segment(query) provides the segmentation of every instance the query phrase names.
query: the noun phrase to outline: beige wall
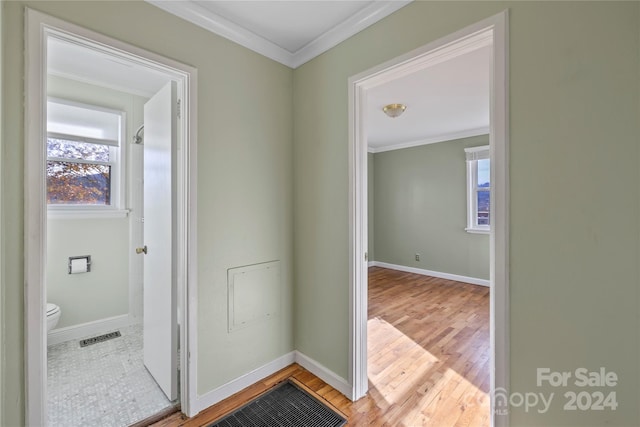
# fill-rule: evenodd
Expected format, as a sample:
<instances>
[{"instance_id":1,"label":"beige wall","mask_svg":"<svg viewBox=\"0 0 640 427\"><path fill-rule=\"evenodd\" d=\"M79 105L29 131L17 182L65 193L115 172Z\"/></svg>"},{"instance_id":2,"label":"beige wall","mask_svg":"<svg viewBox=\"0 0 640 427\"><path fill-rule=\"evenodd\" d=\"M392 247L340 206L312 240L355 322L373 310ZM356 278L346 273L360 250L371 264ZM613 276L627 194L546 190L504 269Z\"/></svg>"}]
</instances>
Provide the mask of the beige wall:
<instances>
[{"instance_id":1,"label":"beige wall","mask_svg":"<svg viewBox=\"0 0 640 427\"><path fill-rule=\"evenodd\" d=\"M513 408L512 426L569 425L639 425L639 373L638 182L640 23L637 2L415 2L294 71L294 167L296 348L346 379L349 370L348 163L347 78L506 9L510 8L510 213L510 330L511 392L556 392L556 400L547 414ZM536 369L572 370L581 367L595 370L602 366L617 373L621 380L616 389L619 405L616 411L563 411L564 390L536 386Z\"/></svg>"},{"instance_id":2,"label":"beige wall","mask_svg":"<svg viewBox=\"0 0 640 427\"><path fill-rule=\"evenodd\" d=\"M132 211L126 218L94 219L90 218L74 219L62 218L48 219L47 230L47 300L60 306L62 314L57 329L130 313L130 285L136 288L131 290L133 295L142 295L142 283L139 276L130 281L130 221L133 216L142 214ZM134 148L130 143L133 133L143 122L143 107L147 98L56 76L49 76L47 87L49 96L126 112L126 130L122 148L125 160L122 165L127 197L130 193L129 172L135 171L128 166L132 158L129 151ZM93 264L91 273L69 275L67 269L68 257L91 254ZM136 307L135 314L141 313L141 307ZM128 202L123 208L133 209ZM135 303L142 303L139 297Z\"/></svg>"},{"instance_id":3,"label":"beige wall","mask_svg":"<svg viewBox=\"0 0 640 427\"><path fill-rule=\"evenodd\" d=\"M488 135L478 136L374 154L375 168L373 184L375 225L374 231L376 246L375 261L488 280L489 276L489 235L465 232L467 217L466 165L464 148L490 144ZM420 254L420 261L415 260L415 253Z\"/></svg>"},{"instance_id":4,"label":"beige wall","mask_svg":"<svg viewBox=\"0 0 640 427\"><path fill-rule=\"evenodd\" d=\"M4 334L6 367L3 371L4 409L1 426L17 426L23 423L24 400L23 243L23 97L23 10L26 5L57 17L190 65L198 69L198 266L198 360L198 392L202 394L293 350L291 305L292 283L292 70L140 1L118 2L26 2L3 2L4 10L3 23L5 39L3 86L5 93L3 100L3 172L6 179L2 194L4 207L3 232L5 246L12 249L5 253L4 297L5 327ZM227 333L227 268L280 259L282 296L280 316L234 336Z\"/></svg>"}]
</instances>

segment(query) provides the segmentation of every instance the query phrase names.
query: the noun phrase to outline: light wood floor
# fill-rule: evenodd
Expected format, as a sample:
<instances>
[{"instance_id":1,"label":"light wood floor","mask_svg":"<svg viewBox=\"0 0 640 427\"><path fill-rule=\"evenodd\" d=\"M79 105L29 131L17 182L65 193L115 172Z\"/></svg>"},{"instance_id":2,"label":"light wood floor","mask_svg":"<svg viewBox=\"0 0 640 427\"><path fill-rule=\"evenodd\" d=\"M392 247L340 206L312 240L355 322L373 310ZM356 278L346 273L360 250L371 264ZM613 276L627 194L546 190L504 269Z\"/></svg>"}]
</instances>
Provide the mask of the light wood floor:
<instances>
[{"instance_id":1,"label":"light wood floor","mask_svg":"<svg viewBox=\"0 0 640 427\"><path fill-rule=\"evenodd\" d=\"M356 402L352 402L311 373L295 364L261 381L190 419L174 414L155 424L154 427L205 426L228 413L287 378L291 378L344 415L350 426L432 426L436 427L457 426L489 427L489 288L436 278L373 267L369 269L369 318L368 325L369 347L369 394Z\"/></svg>"}]
</instances>

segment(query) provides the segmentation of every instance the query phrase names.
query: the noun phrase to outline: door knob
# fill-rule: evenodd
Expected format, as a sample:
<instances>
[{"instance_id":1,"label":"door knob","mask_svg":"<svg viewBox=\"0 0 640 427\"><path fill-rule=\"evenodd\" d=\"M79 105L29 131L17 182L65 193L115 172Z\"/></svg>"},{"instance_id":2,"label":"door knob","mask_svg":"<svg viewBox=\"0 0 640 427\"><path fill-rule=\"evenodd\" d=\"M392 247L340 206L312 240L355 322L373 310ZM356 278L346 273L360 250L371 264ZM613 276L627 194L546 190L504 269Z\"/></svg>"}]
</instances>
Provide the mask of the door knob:
<instances>
[{"instance_id":1,"label":"door knob","mask_svg":"<svg viewBox=\"0 0 640 427\"><path fill-rule=\"evenodd\" d=\"M147 254L147 247L146 245L143 247L139 247L135 249L137 255L138 254L143 254L141 253Z\"/></svg>"}]
</instances>

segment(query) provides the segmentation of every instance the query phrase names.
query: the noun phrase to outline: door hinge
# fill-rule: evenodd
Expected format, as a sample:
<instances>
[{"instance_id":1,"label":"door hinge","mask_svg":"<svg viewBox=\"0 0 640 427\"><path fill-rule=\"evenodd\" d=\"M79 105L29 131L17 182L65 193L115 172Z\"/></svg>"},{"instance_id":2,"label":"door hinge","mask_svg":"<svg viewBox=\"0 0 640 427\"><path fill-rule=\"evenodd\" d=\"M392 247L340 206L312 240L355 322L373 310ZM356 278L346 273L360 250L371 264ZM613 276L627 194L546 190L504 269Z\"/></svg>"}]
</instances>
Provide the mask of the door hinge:
<instances>
[{"instance_id":1,"label":"door hinge","mask_svg":"<svg viewBox=\"0 0 640 427\"><path fill-rule=\"evenodd\" d=\"M179 98L177 101L177 118L181 118L181 101Z\"/></svg>"},{"instance_id":2,"label":"door hinge","mask_svg":"<svg viewBox=\"0 0 640 427\"><path fill-rule=\"evenodd\" d=\"M364 255L364 260L367 261L368 261L368 252L365 252Z\"/></svg>"}]
</instances>

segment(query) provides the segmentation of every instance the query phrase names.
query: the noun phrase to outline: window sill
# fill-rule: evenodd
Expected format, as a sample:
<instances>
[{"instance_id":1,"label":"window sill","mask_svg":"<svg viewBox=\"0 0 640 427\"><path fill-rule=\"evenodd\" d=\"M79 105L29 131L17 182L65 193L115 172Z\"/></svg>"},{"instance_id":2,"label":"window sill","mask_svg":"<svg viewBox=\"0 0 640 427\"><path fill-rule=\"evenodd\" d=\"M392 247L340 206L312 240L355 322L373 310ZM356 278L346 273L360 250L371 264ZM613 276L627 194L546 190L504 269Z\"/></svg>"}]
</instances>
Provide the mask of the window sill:
<instances>
[{"instance_id":1,"label":"window sill","mask_svg":"<svg viewBox=\"0 0 640 427\"><path fill-rule=\"evenodd\" d=\"M490 229L486 229L470 228L465 228L465 231L472 234L490 234Z\"/></svg>"},{"instance_id":2,"label":"window sill","mask_svg":"<svg viewBox=\"0 0 640 427\"><path fill-rule=\"evenodd\" d=\"M106 209L102 210L94 209L96 210L88 209L47 209L47 219L113 219L126 218L131 210L125 209Z\"/></svg>"}]
</instances>

